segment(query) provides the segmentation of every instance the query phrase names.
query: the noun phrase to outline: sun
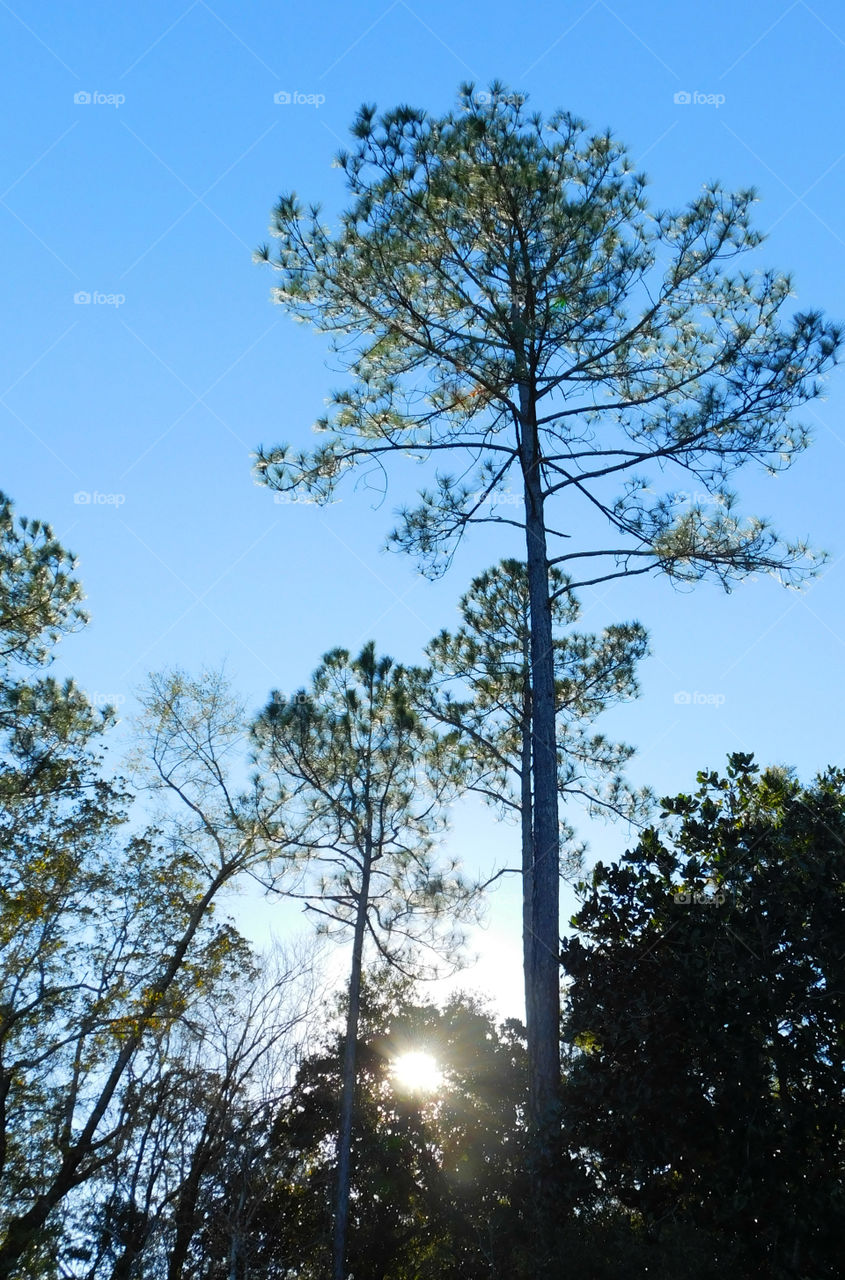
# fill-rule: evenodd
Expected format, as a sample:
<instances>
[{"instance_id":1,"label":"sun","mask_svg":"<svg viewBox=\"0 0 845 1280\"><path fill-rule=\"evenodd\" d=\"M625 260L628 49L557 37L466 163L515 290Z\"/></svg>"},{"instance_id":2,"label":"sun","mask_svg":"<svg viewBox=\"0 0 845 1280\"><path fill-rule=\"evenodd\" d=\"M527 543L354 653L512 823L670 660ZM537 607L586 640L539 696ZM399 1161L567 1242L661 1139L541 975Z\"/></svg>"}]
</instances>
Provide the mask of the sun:
<instances>
[{"instance_id":1,"label":"sun","mask_svg":"<svg viewBox=\"0 0 845 1280\"><path fill-rule=\"evenodd\" d=\"M397 1085L406 1092L423 1093L432 1093L441 1085L442 1074L435 1059L429 1054L424 1052L407 1052L396 1058L392 1067L392 1074Z\"/></svg>"}]
</instances>

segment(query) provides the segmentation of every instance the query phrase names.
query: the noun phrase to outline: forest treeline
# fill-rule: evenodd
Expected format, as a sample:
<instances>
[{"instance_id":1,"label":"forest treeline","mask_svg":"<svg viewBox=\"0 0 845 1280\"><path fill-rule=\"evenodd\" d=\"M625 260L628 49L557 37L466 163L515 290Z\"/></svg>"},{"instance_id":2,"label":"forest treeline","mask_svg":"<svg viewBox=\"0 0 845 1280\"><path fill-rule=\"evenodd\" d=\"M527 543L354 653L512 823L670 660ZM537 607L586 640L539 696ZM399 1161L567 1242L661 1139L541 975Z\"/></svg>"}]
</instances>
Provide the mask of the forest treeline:
<instances>
[{"instance_id":1,"label":"forest treeline","mask_svg":"<svg viewBox=\"0 0 845 1280\"><path fill-rule=\"evenodd\" d=\"M54 645L85 622L72 560L48 527L0 504L0 888L0 1280L62 1276L74 1280L416 1280L485 1277L745 1276L800 1280L841 1274L843 1049L843 774L834 768L810 782L737 753L690 781L691 793L661 800L625 778L632 747L601 732L601 713L634 695L648 637L639 621L577 631L580 590L645 575L730 586L760 572L797 587L818 573L824 556L740 507L734 479L743 468L783 472L811 441L795 412L820 396L844 335L816 309L785 314L794 286L788 274L746 265L763 238L750 222L755 193L708 182L680 209L650 209L644 176L609 129L595 134L571 112L529 113L525 97L495 81L484 94L461 85L456 108L438 117L408 105L360 108L336 165L349 197L332 232L317 204L283 193L257 259L274 271L274 301L330 339L347 384L331 394L312 450L279 443L256 449L255 479L283 501L329 503L345 479L385 491L394 466L423 463L426 479L388 538L429 577L447 573L467 532L491 524L518 549L467 585L457 629L434 636L416 666L365 647L328 649L303 688L274 690L252 715L217 673L157 672L145 686L128 775L103 759L112 713L48 671ZM526 1023L504 1022L469 995L436 1008L421 983L459 966L466 933L505 874L519 881ZM347 941L349 977L329 1007L308 949L257 953L224 912L240 884L300 903L319 934ZM470 793L513 822L513 859L469 877L444 839L451 807ZM573 825L578 806L632 823L627 852L588 873ZM435 1090L403 1094L396 1065L407 1052L430 1052L441 1074ZM576 881L578 908L568 930L560 922L560 877Z\"/></svg>"},{"instance_id":2,"label":"forest treeline","mask_svg":"<svg viewBox=\"0 0 845 1280\"><path fill-rule=\"evenodd\" d=\"M433 640L426 668L401 668L367 646L358 657L333 649L296 695L273 694L251 719L219 676L155 675L144 691L129 782L103 759L112 713L48 671L56 644L86 621L72 559L44 523L18 518L6 498L0 508L0 787L2 791L0 938L0 1266L4 1276L94 1280L316 1280L332 1273L342 1143L347 1142L345 1264L355 1280L533 1276L552 1239L551 1275L632 1276L835 1276L840 1266L845 1012L845 774L833 769L805 787L785 768L759 769L748 755L731 755L724 773L700 773L695 791L654 805L621 775L629 749L588 731L589 719L613 699L631 695L646 636L634 625L587 637L574 632L575 604L556 622L563 795L572 789L637 821L641 834L620 859L584 873L573 833L565 833L580 903L559 957L563 993L561 1107L551 1168L551 1220L537 1236L525 1029L468 993L434 1005L419 980L460 961L462 923L475 919L491 886L470 882L441 850L449 804L472 789L511 814L519 848L526 590L522 566L511 561L477 580L462 601L464 628ZM255 950L217 905L225 890L245 881L302 901L320 930L352 941L351 982L330 997L312 948ZM431 1092L404 1088L393 1067L413 1051L431 1054L441 1075ZM248 751L253 772L237 777Z\"/></svg>"}]
</instances>

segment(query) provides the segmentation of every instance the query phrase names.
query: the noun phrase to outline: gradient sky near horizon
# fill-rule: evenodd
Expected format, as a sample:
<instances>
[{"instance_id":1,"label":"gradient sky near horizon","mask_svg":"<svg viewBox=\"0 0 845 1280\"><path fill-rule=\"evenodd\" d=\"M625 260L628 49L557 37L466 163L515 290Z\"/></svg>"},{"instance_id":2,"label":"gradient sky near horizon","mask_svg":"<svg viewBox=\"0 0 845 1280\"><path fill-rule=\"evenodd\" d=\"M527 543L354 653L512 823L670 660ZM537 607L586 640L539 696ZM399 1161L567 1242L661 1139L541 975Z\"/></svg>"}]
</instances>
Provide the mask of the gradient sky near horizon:
<instances>
[{"instance_id":1,"label":"gradient sky near horizon","mask_svg":"<svg viewBox=\"0 0 845 1280\"><path fill-rule=\"evenodd\" d=\"M474 575L517 544L478 531L443 580L429 584L401 557L381 550L395 504L416 484L412 465L396 461L387 501L349 484L327 509L278 503L251 479L250 451L285 438L302 445L339 375L327 365L327 344L270 303L271 274L251 262L279 193L291 188L335 214L344 200L342 175L331 164L359 104L409 102L439 113L452 106L459 81L502 79L546 114L560 105L622 138L650 179L654 206L679 206L715 177L729 187L757 186L756 225L769 235L753 262L794 272L797 308L818 307L845 320L845 13L835 0L687 5L630 0L470 5L402 1L274 6L262 0L160 0L125 6L0 1L4 138L0 178L5 328L0 353L0 484L24 514L43 517L78 555L93 623L64 645L58 670L131 715L134 690L152 668L226 665L239 692L257 709L271 690L299 687L328 647L358 648L368 637L401 660L416 661L432 634L456 623L456 602ZM693 787L696 770L720 766L729 750L753 751L761 761L796 765L802 776L843 761L845 378L834 374L828 398L804 412L816 442L791 471L774 480L752 471L738 484L745 506L831 553L822 575L804 594L788 593L769 579L745 583L728 596L711 584L680 593L663 580L620 582L582 593L584 629L637 617L651 632L652 656L641 665L641 698L609 714L601 726L639 747L629 776L663 794ZM521 1013L518 890L513 882L493 899L488 926L474 940L482 959L461 981L492 992L503 1012ZM516 833L470 802L456 813L452 843L474 868L513 858ZM298 927L298 918L246 895L233 908L251 936ZM600 856L615 856L632 840L622 827L588 825L572 815Z\"/></svg>"}]
</instances>

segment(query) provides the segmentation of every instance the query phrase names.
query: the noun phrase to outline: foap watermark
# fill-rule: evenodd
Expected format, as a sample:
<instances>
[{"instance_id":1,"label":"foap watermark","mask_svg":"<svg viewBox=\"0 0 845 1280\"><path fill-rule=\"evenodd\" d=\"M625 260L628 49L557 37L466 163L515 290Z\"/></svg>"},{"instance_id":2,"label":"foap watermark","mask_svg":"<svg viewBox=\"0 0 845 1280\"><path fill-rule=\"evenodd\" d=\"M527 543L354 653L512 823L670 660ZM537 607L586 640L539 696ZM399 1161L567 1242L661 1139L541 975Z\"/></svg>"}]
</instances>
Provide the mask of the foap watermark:
<instances>
[{"instance_id":1,"label":"foap watermark","mask_svg":"<svg viewBox=\"0 0 845 1280\"><path fill-rule=\"evenodd\" d=\"M289 695L280 691L274 690L271 695L270 700L270 707L279 710L288 706L306 706L311 702L311 698L305 691L301 690L292 695Z\"/></svg>"},{"instance_id":2,"label":"foap watermark","mask_svg":"<svg viewBox=\"0 0 845 1280\"><path fill-rule=\"evenodd\" d=\"M699 91L677 91L673 96L673 102L677 105L705 105L718 107L723 106L726 100L725 95L721 94L704 93Z\"/></svg>"},{"instance_id":3,"label":"foap watermark","mask_svg":"<svg viewBox=\"0 0 845 1280\"><path fill-rule=\"evenodd\" d=\"M500 491L490 492L478 491L467 495L466 501L472 509L483 506L518 505L523 505L523 497L518 493L507 488Z\"/></svg>"},{"instance_id":4,"label":"foap watermark","mask_svg":"<svg viewBox=\"0 0 845 1280\"><path fill-rule=\"evenodd\" d=\"M548 304L550 310L558 312L563 312L569 307L569 301L565 295L559 294L551 299ZM526 295L521 289L517 289L511 294L512 302L519 307L526 307L529 303ZM470 394L475 395L480 394L482 388Z\"/></svg>"},{"instance_id":5,"label":"foap watermark","mask_svg":"<svg viewBox=\"0 0 845 1280\"><path fill-rule=\"evenodd\" d=\"M712 493L706 490L696 491L687 491L682 490L674 492L671 496L674 502L680 505L702 506L707 505L724 506L724 498L717 494Z\"/></svg>"},{"instance_id":6,"label":"foap watermark","mask_svg":"<svg viewBox=\"0 0 845 1280\"><path fill-rule=\"evenodd\" d=\"M688 705L721 707L726 701L725 695L720 693L706 693L698 691L679 691L674 694L674 701L676 705Z\"/></svg>"},{"instance_id":7,"label":"foap watermark","mask_svg":"<svg viewBox=\"0 0 845 1280\"><path fill-rule=\"evenodd\" d=\"M108 707L117 709L123 705L126 701L126 695L122 694L111 694L98 691L94 691L87 694L88 702L93 706L99 709Z\"/></svg>"},{"instance_id":8,"label":"foap watermark","mask_svg":"<svg viewBox=\"0 0 845 1280\"><path fill-rule=\"evenodd\" d=\"M280 505L297 504L308 504L312 500L308 497L285 492L274 492L273 497L273 502Z\"/></svg>"},{"instance_id":9,"label":"foap watermark","mask_svg":"<svg viewBox=\"0 0 845 1280\"><path fill-rule=\"evenodd\" d=\"M273 96L273 100L276 105L303 105L312 106L318 108L326 102L325 94L305 93L298 91L278 91Z\"/></svg>"},{"instance_id":10,"label":"foap watermark","mask_svg":"<svg viewBox=\"0 0 845 1280\"><path fill-rule=\"evenodd\" d=\"M520 106L524 104L526 100L525 95L517 93L496 93L488 91L481 91L473 94L473 102L477 105L490 105L496 103L502 103L508 105L516 105Z\"/></svg>"},{"instance_id":11,"label":"foap watermark","mask_svg":"<svg viewBox=\"0 0 845 1280\"><path fill-rule=\"evenodd\" d=\"M707 889L701 890L678 890L673 895L673 900L680 905L722 905L727 899L727 895L719 889L715 881L708 881Z\"/></svg>"},{"instance_id":12,"label":"foap watermark","mask_svg":"<svg viewBox=\"0 0 845 1280\"><path fill-rule=\"evenodd\" d=\"M125 103L126 99L123 93L105 93L98 91L76 91L73 96L73 102L77 105L103 105L112 106L116 109Z\"/></svg>"},{"instance_id":13,"label":"foap watermark","mask_svg":"<svg viewBox=\"0 0 845 1280\"><path fill-rule=\"evenodd\" d=\"M77 305L103 305L118 308L125 303L126 299L122 293L106 293L98 291L92 291L81 290L74 293L73 302Z\"/></svg>"},{"instance_id":14,"label":"foap watermark","mask_svg":"<svg viewBox=\"0 0 845 1280\"><path fill-rule=\"evenodd\" d=\"M112 506L118 509L126 502L126 495L121 493L105 493L97 491L79 491L74 494L73 499L74 504L84 506L90 505L99 506Z\"/></svg>"}]
</instances>

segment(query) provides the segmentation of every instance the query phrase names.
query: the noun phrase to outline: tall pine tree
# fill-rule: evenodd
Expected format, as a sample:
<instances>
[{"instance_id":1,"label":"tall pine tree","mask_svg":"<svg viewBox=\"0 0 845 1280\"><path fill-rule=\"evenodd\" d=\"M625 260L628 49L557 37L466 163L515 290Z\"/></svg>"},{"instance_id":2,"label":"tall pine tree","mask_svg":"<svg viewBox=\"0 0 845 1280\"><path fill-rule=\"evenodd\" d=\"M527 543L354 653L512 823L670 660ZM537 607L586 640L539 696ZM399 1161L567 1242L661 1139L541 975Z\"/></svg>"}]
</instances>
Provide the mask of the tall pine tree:
<instances>
[{"instance_id":1,"label":"tall pine tree","mask_svg":"<svg viewBox=\"0 0 845 1280\"><path fill-rule=\"evenodd\" d=\"M819 377L835 359L841 332L814 311L784 316L791 280L775 271L733 270L731 264L761 243L750 223L751 190L731 194L710 183L679 212L648 212L644 179L610 133L590 134L579 119L560 111L546 121L525 109L525 99L496 83L483 95L464 85L457 110L438 117L404 105L377 118L375 106L362 107L353 126L354 146L337 157L351 196L335 234L291 193L280 198L271 223L278 250L259 252L279 273L275 296L292 314L337 337L338 354L352 378L316 425L323 440L313 452L281 446L258 450L258 476L275 490L327 501L345 474L362 471L376 483L392 453L443 464L415 508L403 511L392 541L420 558L430 573L442 573L469 524L499 521L520 531L527 567L531 624L533 845L532 930L537 940L529 980L530 1098L540 1151L553 1141L559 1077L559 986L558 802L551 566L564 566L573 576L567 587L659 572L686 583L710 576L726 584L760 569L797 582L814 566L804 543L783 541L762 518L742 518L729 483L747 462L780 471L807 445L807 431L791 421L791 410L819 394ZM675 473L685 492L659 483Z\"/></svg>"}]
</instances>

